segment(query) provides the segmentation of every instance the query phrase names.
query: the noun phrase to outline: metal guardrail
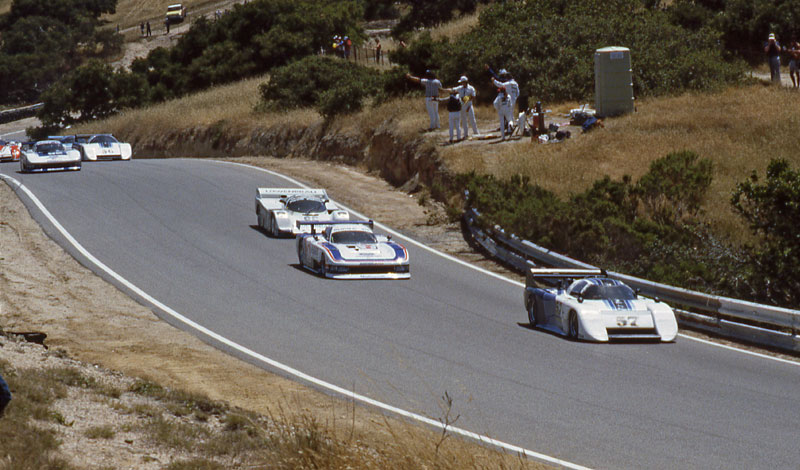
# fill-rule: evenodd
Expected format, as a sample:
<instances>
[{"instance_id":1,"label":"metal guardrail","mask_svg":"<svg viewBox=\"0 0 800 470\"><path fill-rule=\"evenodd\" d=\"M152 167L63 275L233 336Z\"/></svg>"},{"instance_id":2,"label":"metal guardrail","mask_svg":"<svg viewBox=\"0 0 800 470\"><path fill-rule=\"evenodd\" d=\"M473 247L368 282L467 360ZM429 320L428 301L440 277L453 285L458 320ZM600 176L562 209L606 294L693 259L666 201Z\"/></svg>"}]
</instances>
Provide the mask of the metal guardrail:
<instances>
[{"instance_id":1,"label":"metal guardrail","mask_svg":"<svg viewBox=\"0 0 800 470\"><path fill-rule=\"evenodd\" d=\"M0 111L0 124L6 123L34 116L39 109L43 106L43 103L38 103L33 105L2 111Z\"/></svg>"},{"instance_id":2,"label":"metal guardrail","mask_svg":"<svg viewBox=\"0 0 800 470\"><path fill-rule=\"evenodd\" d=\"M645 295L666 301L674 308L680 325L728 337L794 352L800 352L800 311L754 303L746 301L706 294L662 284L619 273L609 272L609 277L620 280L639 290ZM506 234L502 228L496 226L488 230L479 229L477 222L480 213L470 207L463 213L463 220L474 241L495 258L522 272L526 272L533 262L550 266L570 268L597 269L596 267L573 259L512 235Z\"/></svg>"}]
</instances>

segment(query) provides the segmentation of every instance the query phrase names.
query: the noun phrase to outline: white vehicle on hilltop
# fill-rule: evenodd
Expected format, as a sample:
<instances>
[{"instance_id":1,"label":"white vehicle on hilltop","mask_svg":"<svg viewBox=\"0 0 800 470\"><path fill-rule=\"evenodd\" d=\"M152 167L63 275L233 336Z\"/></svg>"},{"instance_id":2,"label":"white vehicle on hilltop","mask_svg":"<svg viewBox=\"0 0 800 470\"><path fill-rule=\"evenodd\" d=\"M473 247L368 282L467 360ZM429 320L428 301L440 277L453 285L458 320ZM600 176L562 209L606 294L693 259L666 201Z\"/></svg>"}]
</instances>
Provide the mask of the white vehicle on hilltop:
<instances>
[{"instance_id":1,"label":"white vehicle on hilltop","mask_svg":"<svg viewBox=\"0 0 800 470\"><path fill-rule=\"evenodd\" d=\"M43 140L45 141L32 142L23 144L19 161L20 163L20 171L24 173L35 171L66 170L81 170L81 160L80 153L75 150L66 148L62 143L56 140Z\"/></svg>"},{"instance_id":2,"label":"white vehicle on hilltop","mask_svg":"<svg viewBox=\"0 0 800 470\"><path fill-rule=\"evenodd\" d=\"M114 160L130 160L132 157L132 146L128 143L123 143L119 141L111 134L98 134L89 136L76 136L72 144L72 148L80 152L83 161Z\"/></svg>"},{"instance_id":3,"label":"white vehicle on hilltop","mask_svg":"<svg viewBox=\"0 0 800 470\"><path fill-rule=\"evenodd\" d=\"M350 218L349 212L340 208L330 201L324 189L276 188L258 188L255 200L255 208L258 222L258 226L274 237L294 235L309 231L310 227L306 225L301 227L297 225L298 221L315 223L321 225L327 222L346 221Z\"/></svg>"},{"instance_id":4,"label":"white vehicle on hilltop","mask_svg":"<svg viewBox=\"0 0 800 470\"><path fill-rule=\"evenodd\" d=\"M317 224L312 222L296 222L301 226L309 226L310 233L299 234L296 242L298 257L301 266L324 277L338 279L410 279L409 255L405 247L391 240L391 236L377 235L373 233L373 221L346 221L320 224L324 228L321 232L317 232Z\"/></svg>"},{"instance_id":5,"label":"white vehicle on hilltop","mask_svg":"<svg viewBox=\"0 0 800 470\"><path fill-rule=\"evenodd\" d=\"M572 339L584 339L592 341L627 340L651 340L667 342L675 341L678 331L678 325L672 308L664 302L639 296L638 292L620 281L606 277L605 272L598 269L532 269L527 273L524 299L530 325L566 335ZM542 288L536 284L540 280L558 283L556 288Z\"/></svg>"}]
</instances>

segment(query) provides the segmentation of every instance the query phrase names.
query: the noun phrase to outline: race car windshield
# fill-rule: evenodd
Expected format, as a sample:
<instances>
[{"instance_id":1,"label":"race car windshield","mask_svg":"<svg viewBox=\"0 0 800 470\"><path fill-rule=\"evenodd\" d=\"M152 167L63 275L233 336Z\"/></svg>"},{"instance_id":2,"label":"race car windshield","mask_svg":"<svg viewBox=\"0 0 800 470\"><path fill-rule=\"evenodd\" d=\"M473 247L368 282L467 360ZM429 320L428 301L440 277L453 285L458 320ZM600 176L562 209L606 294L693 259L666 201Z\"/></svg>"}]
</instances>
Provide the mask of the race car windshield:
<instances>
[{"instance_id":1,"label":"race car windshield","mask_svg":"<svg viewBox=\"0 0 800 470\"><path fill-rule=\"evenodd\" d=\"M588 285L581 294L584 299L591 300L636 300L636 294L631 288L626 285Z\"/></svg>"},{"instance_id":2,"label":"race car windshield","mask_svg":"<svg viewBox=\"0 0 800 470\"><path fill-rule=\"evenodd\" d=\"M362 231L342 231L342 232L334 232L331 238L332 243L343 244L355 244L378 243L373 233Z\"/></svg>"},{"instance_id":3,"label":"race car windshield","mask_svg":"<svg viewBox=\"0 0 800 470\"><path fill-rule=\"evenodd\" d=\"M90 143L116 143L117 141L113 136L105 135L100 135L93 137L90 141Z\"/></svg>"},{"instance_id":4,"label":"race car windshield","mask_svg":"<svg viewBox=\"0 0 800 470\"><path fill-rule=\"evenodd\" d=\"M36 146L36 153L46 154L51 153L61 152L63 148L61 144L55 143L49 143Z\"/></svg>"},{"instance_id":5,"label":"race car windshield","mask_svg":"<svg viewBox=\"0 0 800 470\"><path fill-rule=\"evenodd\" d=\"M288 202L287 209L291 211L303 213L315 213L324 212L326 209L325 205L322 201L310 199L301 199Z\"/></svg>"}]
</instances>

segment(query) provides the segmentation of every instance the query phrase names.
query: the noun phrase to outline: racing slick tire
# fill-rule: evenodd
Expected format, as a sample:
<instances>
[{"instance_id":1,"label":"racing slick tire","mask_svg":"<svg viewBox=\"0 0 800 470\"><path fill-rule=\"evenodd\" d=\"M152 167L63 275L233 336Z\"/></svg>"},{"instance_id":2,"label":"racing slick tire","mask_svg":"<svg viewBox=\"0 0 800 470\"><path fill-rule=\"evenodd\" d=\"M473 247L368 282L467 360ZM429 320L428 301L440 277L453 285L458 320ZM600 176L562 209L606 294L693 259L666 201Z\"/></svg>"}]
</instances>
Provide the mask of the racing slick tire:
<instances>
[{"instance_id":1,"label":"racing slick tire","mask_svg":"<svg viewBox=\"0 0 800 470\"><path fill-rule=\"evenodd\" d=\"M535 298L529 299L527 308L528 312L529 323L531 327L535 327L542 324L541 317L541 313L538 311L539 309Z\"/></svg>"},{"instance_id":2,"label":"racing slick tire","mask_svg":"<svg viewBox=\"0 0 800 470\"><path fill-rule=\"evenodd\" d=\"M579 336L579 325L578 321L577 314L573 309L569 314L568 321L568 337L574 340L578 340Z\"/></svg>"},{"instance_id":3,"label":"racing slick tire","mask_svg":"<svg viewBox=\"0 0 800 470\"><path fill-rule=\"evenodd\" d=\"M327 277L327 270L328 272L327 266L327 262L324 256L320 262L319 273L322 277Z\"/></svg>"},{"instance_id":4,"label":"racing slick tire","mask_svg":"<svg viewBox=\"0 0 800 470\"><path fill-rule=\"evenodd\" d=\"M270 225L269 232L271 236L276 238L280 237L280 232L277 226L276 222L275 217L271 215L269 225Z\"/></svg>"},{"instance_id":5,"label":"racing slick tire","mask_svg":"<svg viewBox=\"0 0 800 470\"><path fill-rule=\"evenodd\" d=\"M265 223L264 225L264 220L263 211L259 208L257 211L257 213L258 227L263 230L266 230Z\"/></svg>"}]
</instances>

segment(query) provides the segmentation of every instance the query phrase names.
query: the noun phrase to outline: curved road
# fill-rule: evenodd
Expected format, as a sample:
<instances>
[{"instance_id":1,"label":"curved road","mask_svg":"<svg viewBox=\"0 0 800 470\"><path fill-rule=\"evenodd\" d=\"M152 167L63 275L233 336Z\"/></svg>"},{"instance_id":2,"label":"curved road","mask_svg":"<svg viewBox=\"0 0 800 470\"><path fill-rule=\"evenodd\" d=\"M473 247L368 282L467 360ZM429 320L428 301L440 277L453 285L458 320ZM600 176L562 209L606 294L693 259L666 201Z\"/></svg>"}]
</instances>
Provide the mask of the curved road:
<instances>
[{"instance_id":1,"label":"curved road","mask_svg":"<svg viewBox=\"0 0 800 470\"><path fill-rule=\"evenodd\" d=\"M211 161L174 159L87 163L80 172L20 175L13 164L0 164L0 172L21 181L89 252L151 296L207 328L261 354L340 387L436 419L442 416L440 397L446 392L453 397L453 416L460 415L457 426L580 465L598 468L732 468L797 469L800 462L800 365L757 357L681 338L674 344L580 344L527 327L520 286L439 256L401 239L411 253L412 279L408 281L336 281L322 279L298 268L293 239L273 240L255 228L254 195L257 186L288 186L288 182L259 169ZM33 214L52 235L51 226L36 208Z\"/></svg>"}]
</instances>

